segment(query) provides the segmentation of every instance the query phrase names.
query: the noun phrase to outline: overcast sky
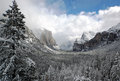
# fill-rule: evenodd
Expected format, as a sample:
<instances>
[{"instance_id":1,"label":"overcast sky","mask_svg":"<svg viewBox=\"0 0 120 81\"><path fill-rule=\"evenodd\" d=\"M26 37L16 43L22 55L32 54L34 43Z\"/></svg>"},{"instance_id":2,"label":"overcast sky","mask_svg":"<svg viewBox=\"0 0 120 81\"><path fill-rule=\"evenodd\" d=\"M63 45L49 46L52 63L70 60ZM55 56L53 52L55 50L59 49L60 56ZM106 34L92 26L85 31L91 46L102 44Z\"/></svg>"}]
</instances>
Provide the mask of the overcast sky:
<instances>
[{"instance_id":1,"label":"overcast sky","mask_svg":"<svg viewBox=\"0 0 120 81\"><path fill-rule=\"evenodd\" d=\"M112 26L115 25L120 22L120 0L91 0L93 2L90 2L90 0L85 0L86 1L82 2L83 0L16 0L23 14L25 15L26 19L25 18L26 24L27 26L32 29L41 28L45 28L53 32L53 35L58 44L60 44L68 40L73 40L76 38L80 37L83 32L88 31L93 31L95 32L102 31L106 30ZM12 0L0 0L0 15L6 10L7 10L12 3ZM108 1L106 2L101 2L103 1Z\"/></svg>"}]
</instances>

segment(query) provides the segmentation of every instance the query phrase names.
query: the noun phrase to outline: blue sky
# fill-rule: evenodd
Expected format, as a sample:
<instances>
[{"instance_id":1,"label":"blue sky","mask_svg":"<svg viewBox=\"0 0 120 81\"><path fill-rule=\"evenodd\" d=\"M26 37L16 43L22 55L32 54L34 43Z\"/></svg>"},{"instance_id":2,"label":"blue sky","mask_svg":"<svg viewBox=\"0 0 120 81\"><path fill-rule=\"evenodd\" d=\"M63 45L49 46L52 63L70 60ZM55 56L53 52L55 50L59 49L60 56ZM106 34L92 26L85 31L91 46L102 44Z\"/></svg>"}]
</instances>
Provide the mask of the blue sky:
<instances>
[{"instance_id":1,"label":"blue sky","mask_svg":"<svg viewBox=\"0 0 120 81\"><path fill-rule=\"evenodd\" d=\"M66 8L66 13L69 14L78 14L82 11L89 12L95 12L93 11L98 12L100 10L102 10L112 6L120 6L120 0L63 0L65 4Z\"/></svg>"}]
</instances>

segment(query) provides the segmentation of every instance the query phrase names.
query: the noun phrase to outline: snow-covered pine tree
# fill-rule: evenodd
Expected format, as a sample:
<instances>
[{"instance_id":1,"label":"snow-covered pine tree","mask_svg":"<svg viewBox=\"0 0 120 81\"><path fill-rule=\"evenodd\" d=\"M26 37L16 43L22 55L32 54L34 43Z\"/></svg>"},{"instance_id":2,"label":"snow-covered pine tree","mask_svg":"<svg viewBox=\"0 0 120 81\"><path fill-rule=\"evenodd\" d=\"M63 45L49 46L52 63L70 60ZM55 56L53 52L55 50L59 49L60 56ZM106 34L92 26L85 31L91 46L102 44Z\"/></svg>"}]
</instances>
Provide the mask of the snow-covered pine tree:
<instances>
[{"instance_id":1,"label":"snow-covered pine tree","mask_svg":"<svg viewBox=\"0 0 120 81\"><path fill-rule=\"evenodd\" d=\"M11 46L13 50L16 50L16 47L19 47L20 43L20 40L25 40L26 36L25 35L26 30L25 32L26 28L25 27L25 22L22 20L25 18L23 14L19 11L21 9L19 9L17 4L15 0L13 1L13 5L9 7L12 9L7 10L5 14L2 15L5 17L7 17L7 20L4 26L2 27L4 27L3 30L4 28L3 33L6 35L2 35L7 39L11 39L13 41L13 45Z\"/></svg>"},{"instance_id":2,"label":"snow-covered pine tree","mask_svg":"<svg viewBox=\"0 0 120 81\"><path fill-rule=\"evenodd\" d=\"M35 73L36 73L35 62L30 59L30 58L26 56L27 57L23 57L24 54L27 54L21 50L23 50L21 45L21 41L25 40L26 38L26 31L25 22L22 20L25 18L23 14L19 11L21 9L19 9L17 4L15 0L14 1L12 6L9 7L12 8L8 10L5 12L7 13L2 15L6 17L4 24L4 26L0 28L2 32L0 32L0 54L1 56L5 55L6 56L2 57L4 59L0 59L1 64L0 69L0 81L36 81L37 77ZM8 51L5 50L8 49Z\"/></svg>"},{"instance_id":3,"label":"snow-covered pine tree","mask_svg":"<svg viewBox=\"0 0 120 81\"><path fill-rule=\"evenodd\" d=\"M117 52L114 59L113 65L111 69L110 76L110 81L120 81L120 54Z\"/></svg>"}]
</instances>

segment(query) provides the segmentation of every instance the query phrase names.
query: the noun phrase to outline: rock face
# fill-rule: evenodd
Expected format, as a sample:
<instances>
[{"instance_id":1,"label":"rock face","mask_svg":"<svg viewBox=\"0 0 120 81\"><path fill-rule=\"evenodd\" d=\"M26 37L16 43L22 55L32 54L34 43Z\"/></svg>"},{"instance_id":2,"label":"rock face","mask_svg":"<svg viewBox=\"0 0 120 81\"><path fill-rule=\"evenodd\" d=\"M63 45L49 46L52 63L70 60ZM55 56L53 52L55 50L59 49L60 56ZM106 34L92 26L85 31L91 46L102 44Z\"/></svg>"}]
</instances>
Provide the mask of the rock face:
<instances>
[{"instance_id":1,"label":"rock face","mask_svg":"<svg viewBox=\"0 0 120 81\"><path fill-rule=\"evenodd\" d=\"M93 49L97 47L105 45L110 43L116 40L120 37L120 32L119 27L120 29L120 24L117 25L111 28L107 31L106 31L99 33L96 34L95 37L88 41L86 41L86 42L82 44L78 43L78 41L75 41L73 47L73 51L85 51Z\"/></svg>"},{"instance_id":2,"label":"rock face","mask_svg":"<svg viewBox=\"0 0 120 81\"><path fill-rule=\"evenodd\" d=\"M77 42L80 44L86 43L85 42L90 40L91 39L95 36L95 33L91 31L87 31L89 32L83 32L83 33L80 38L77 38ZM73 47L74 40L69 40L65 42L60 45L60 48L61 50L70 51L74 48Z\"/></svg>"},{"instance_id":3,"label":"rock face","mask_svg":"<svg viewBox=\"0 0 120 81\"><path fill-rule=\"evenodd\" d=\"M48 30L41 28L43 29L32 29L34 34L35 34L35 36L39 39L42 44L47 46L51 48L55 48L53 47L57 46L56 42L53 37L52 32Z\"/></svg>"},{"instance_id":4,"label":"rock face","mask_svg":"<svg viewBox=\"0 0 120 81\"><path fill-rule=\"evenodd\" d=\"M40 40L42 44L43 42L43 44L48 46L51 47L55 46L56 45L56 41L54 39L52 35L52 32L47 30L45 30L41 33L41 37Z\"/></svg>"},{"instance_id":5,"label":"rock face","mask_svg":"<svg viewBox=\"0 0 120 81\"><path fill-rule=\"evenodd\" d=\"M79 44L82 44L90 40L91 39L95 36L95 33L91 31L87 32L83 32L83 33L80 39L77 39Z\"/></svg>"},{"instance_id":6,"label":"rock face","mask_svg":"<svg viewBox=\"0 0 120 81\"><path fill-rule=\"evenodd\" d=\"M95 36L95 33L91 31L87 32L83 32L83 33L80 39L76 39L76 41L74 43L73 47L73 51L81 51L81 49L84 49L84 45L83 44L91 39Z\"/></svg>"}]
</instances>

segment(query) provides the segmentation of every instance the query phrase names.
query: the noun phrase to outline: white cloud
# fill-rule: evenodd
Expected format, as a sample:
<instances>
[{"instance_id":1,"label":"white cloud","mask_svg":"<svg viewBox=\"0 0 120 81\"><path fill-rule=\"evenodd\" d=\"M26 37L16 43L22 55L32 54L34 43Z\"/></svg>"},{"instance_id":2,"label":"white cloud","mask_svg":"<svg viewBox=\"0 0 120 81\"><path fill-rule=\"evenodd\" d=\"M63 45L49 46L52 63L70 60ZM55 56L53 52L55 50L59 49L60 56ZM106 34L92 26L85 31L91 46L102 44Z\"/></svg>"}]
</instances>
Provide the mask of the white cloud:
<instances>
[{"instance_id":1,"label":"white cloud","mask_svg":"<svg viewBox=\"0 0 120 81\"><path fill-rule=\"evenodd\" d=\"M18 3L20 8L21 8L21 11L25 14L26 18L26 25L30 28L34 29L35 28L40 28L42 27L52 31L55 39L56 39L57 43L60 44L63 42L66 42L68 40L72 40L76 38L81 36L81 34L85 31L92 31L96 32L106 30L112 26L115 25L120 22L120 6L117 6L111 7L107 9L103 10L99 10L98 14L95 12L91 12L85 13L87 12L81 12L77 15L67 15L65 12L65 5L63 1L61 0L55 0L55 2L51 4L54 4L50 6L51 2L46 2L46 0L17 0ZM10 3L10 1L7 2L9 3L5 3L5 0L2 0L0 4L0 10L4 11L5 10L9 7L7 7ZM4 5L1 4L5 4L5 7Z\"/></svg>"},{"instance_id":2,"label":"white cloud","mask_svg":"<svg viewBox=\"0 0 120 81\"><path fill-rule=\"evenodd\" d=\"M102 25L101 29L104 30L105 30L111 27L112 26L116 25L116 24L120 23L120 6L113 6L115 7L111 7L105 10L99 10L99 12L98 16L101 20L101 23L100 24Z\"/></svg>"}]
</instances>

